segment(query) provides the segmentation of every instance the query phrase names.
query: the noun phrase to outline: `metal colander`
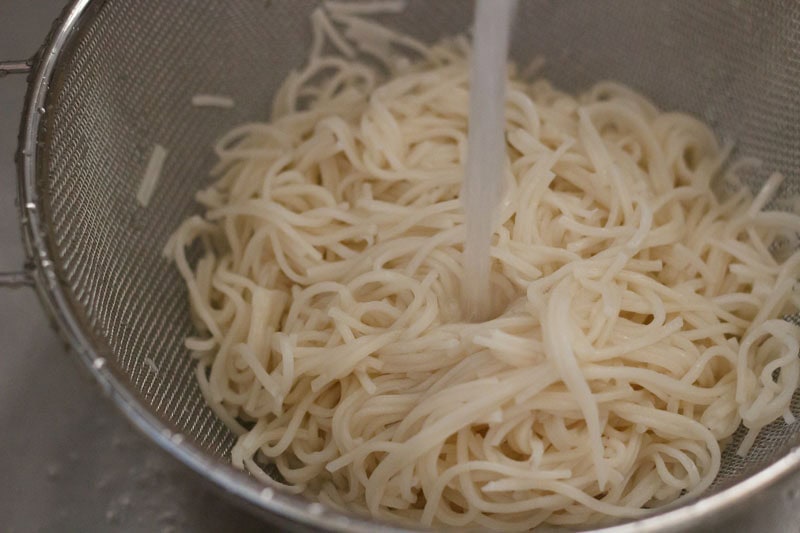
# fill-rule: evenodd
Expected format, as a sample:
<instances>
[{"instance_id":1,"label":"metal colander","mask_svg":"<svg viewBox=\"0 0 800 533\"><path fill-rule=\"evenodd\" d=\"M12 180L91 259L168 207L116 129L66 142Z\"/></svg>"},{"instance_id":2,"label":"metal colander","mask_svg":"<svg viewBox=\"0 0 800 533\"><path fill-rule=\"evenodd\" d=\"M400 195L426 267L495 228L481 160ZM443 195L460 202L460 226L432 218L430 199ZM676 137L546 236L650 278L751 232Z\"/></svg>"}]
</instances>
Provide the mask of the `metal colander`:
<instances>
[{"instance_id":1,"label":"metal colander","mask_svg":"<svg viewBox=\"0 0 800 533\"><path fill-rule=\"evenodd\" d=\"M272 516L308 526L355 530L375 530L377 522L310 506L302 497L279 493L265 499L257 482L228 464L234 437L206 406L195 382L194 366L182 341L191 330L185 288L175 268L164 260L160 250L180 221L197 210L193 192L207 184L207 172L215 160L209 146L221 133L246 120L267 119L272 95L289 71L303 62L311 40L308 18L317 0L180 0L78 0L65 10L34 62L21 132L19 158L21 220L33 276L44 303L67 340L133 422L165 448L235 497ZM736 141L737 153L763 159L765 174L753 173L749 184L756 187L768 170L779 170L787 176L786 196L800 191L800 3L789 0L688 2L616 0L594 2L522 0L514 33L511 53L522 66L539 54L547 59L543 74L563 90L578 91L601 79L617 79L651 97L660 107L694 113L710 123L720 137ZM800 466L800 422L788 426L781 421L765 429L745 461L735 456L736 441L727 447L719 477L700 502L682 502L637 525L659 530L696 525ZM411 0L405 13L379 20L427 41L469 29L473 3L466 0ZM155 143L167 147L169 155L154 198L146 209L135 201L136 192ZM196 93L225 94L237 101L234 109L196 109L189 102ZM800 395L796 394L791 409L800 418ZM8 64L5 70L26 70L25 65Z\"/></svg>"}]
</instances>

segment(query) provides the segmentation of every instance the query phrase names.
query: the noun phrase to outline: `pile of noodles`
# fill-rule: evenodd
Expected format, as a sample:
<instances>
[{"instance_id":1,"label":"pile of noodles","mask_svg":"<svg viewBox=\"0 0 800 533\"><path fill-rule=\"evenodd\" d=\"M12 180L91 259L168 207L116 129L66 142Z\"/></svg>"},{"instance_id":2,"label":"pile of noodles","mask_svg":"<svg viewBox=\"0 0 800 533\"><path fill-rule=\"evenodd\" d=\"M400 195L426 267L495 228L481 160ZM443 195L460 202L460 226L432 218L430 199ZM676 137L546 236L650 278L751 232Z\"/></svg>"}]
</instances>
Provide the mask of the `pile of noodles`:
<instances>
[{"instance_id":1,"label":"pile of noodles","mask_svg":"<svg viewBox=\"0 0 800 533\"><path fill-rule=\"evenodd\" d=\"M721 443L742 424L749 430L739 452L745 454L762 427L781 417L792 424L789 402L798 384L800 329L779 317L797 310L795 284L800 268L800 253L773 255L770 247L800 230L800 216L763 209L781 183L775 173L755 197L744 187L720 200L710 190L713 175L736 176L737 165L724 168L726 154L706 125L686 114L664 112L625 86L603 81L577 97L560 92L544 81L524 82L511 66L506 109L507 158L505 196L491 247L493 291L504 303L500 316L482 323L463 323L459 306L465 219L460 199L467 135L469 48L462 37L427 46L365 18L374 5L333 3L311 16L315 39L307 66L289 76L274 101L272 122L243 124L218 140L214 185L196 194L205 214L185 220L165 248L186 281L198 334L185 342L198 359L197 378L210 407L239 435L231 460L270 484L262 466L273 462L287 487L324 503L412 523L526 530L540 523L576 524L608 517L639 517L649 508L706 490L720 469ZM185 250L199 241L202 255L192 267ZM395 2L380 2L383 11L399 8Z\"/></svg>"}]
</instances>

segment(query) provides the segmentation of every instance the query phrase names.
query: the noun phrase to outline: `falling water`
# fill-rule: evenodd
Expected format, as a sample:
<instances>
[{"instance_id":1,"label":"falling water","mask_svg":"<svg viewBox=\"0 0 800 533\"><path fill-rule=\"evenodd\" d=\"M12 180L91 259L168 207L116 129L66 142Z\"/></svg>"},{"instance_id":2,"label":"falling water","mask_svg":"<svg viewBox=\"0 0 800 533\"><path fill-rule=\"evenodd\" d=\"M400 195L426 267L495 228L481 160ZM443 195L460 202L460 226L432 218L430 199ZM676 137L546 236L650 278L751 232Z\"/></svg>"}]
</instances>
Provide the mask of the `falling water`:
<instances>
[{"instance_id":1,"label":"falling water","mask_svg":"<svg viewBox=\"0 0 800 533\"><path fill-rule=\"evenodd\" d=\"M506 67L511 23L517 0L477 0L476 5L474 43L470 77L470 100L467 156L465 177L462 193L466 219L466 238L463 256L464 276L462 283L463 311L468 321L481 321L492 317L493 305L490 278L490 249L493 226L501 199L505 159L504 114Z\"/></svg>"}]
</instances>

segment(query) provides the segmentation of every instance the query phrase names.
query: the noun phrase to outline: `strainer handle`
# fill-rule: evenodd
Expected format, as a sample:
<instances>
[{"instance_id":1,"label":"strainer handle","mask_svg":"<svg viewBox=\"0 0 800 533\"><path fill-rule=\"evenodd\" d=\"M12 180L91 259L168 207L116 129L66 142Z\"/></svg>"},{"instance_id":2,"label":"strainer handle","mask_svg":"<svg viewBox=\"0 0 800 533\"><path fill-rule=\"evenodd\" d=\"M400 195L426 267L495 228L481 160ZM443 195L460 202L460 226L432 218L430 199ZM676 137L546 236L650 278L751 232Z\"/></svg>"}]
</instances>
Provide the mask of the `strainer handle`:
<instances>
[{"instance_id":1,"label":"strainer handle","mask_svg":"<svg viewBox=\"0 0 800 533\"><path fill-rule=\"evenodd\" d=\"M0 272L0 288L15 288L27 286L33 286L34 282L32 274L28 271L20 271L18 272Z\"/></svg>"},{"instance_id":2,"label":"strainer handle","mask_svg":"<svg viewBox=\"0 0 800 533\"><path fill-rule=\"evenodd\" d=\"M32 273L26 270L15 272L0 272L0 288L8 287L13 288L25 286L32 286L34 283ZM10 74L25 74L30 72L32 67L30 60L14 60L10 61L0 61L0 79Z\"/></svg>"},{"instance_id":3,"label":"strainer handle","mask_svg":"<svg viewBox=\"0 0 800 533\"><path fill-rule=\"evenodd\" d=\"M30 72L32 68L31 61L29 60L11 60L9 61L0 61L0 78L10 74L25 74Z\"/></svg>"}]
</instances>

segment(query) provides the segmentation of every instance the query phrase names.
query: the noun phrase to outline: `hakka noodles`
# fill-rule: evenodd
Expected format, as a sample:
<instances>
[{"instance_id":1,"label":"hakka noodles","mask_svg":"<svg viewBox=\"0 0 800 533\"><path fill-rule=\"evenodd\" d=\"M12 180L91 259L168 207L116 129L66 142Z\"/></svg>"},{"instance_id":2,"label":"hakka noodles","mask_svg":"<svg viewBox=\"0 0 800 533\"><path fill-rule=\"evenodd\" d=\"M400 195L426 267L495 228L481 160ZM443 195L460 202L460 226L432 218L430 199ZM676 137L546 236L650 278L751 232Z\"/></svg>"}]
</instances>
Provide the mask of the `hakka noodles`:
<instances>
[{"instance_id":1,"label":"hakka noodles","mask_svg":"<svg viewBox=\"0 0 800 533\"><path fill-rule=\"evenodd\" d=\"M186 281L197 334L185 342L197 359L197 380L211 408L238 436L231 461L265 482L337 507L409 523L521 530L541 524L585 524L612 517L641 517L651 508L706 490L719 472L721 448L742 423L748 432L738 452L745 455L765 424L794 422L788 405L798 384L800 328L780 318L796 310L800 253L772 254L775 249L794 250L800 215L766 210L782 179L775 173L755 196L741 186L719 199L711 190L712 176L721 175L733 184L742 165L726 163L727 154L705 123L685 114L661 111L645 98L621 84L603 81L574 97L541 80L527 82L510 66L506 114L506 194L492 243L492 284L504 307L498 317L481 323L464 323L459 305L465 221L460 198L467 134L469 46L465 37L449 38L430 46L381 26L366 17L376 4L329 3L311 16L315 37L307 66L290 74L275 97L271 122L242 124L218 140L214 184L196 194L205 214L184 220L165 248ZM283 480L274 482L262 468L272 462ZM186 250L195 244L200 259L190 262ZM400 9L395 2L380 2L382 10Z\"/></svg>"}]
</instances>

